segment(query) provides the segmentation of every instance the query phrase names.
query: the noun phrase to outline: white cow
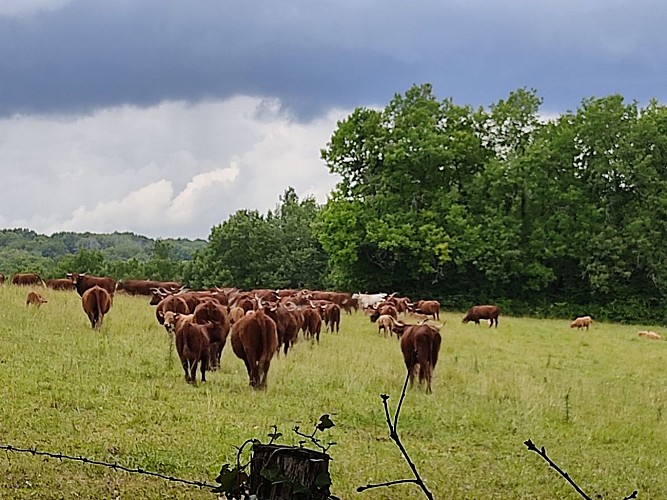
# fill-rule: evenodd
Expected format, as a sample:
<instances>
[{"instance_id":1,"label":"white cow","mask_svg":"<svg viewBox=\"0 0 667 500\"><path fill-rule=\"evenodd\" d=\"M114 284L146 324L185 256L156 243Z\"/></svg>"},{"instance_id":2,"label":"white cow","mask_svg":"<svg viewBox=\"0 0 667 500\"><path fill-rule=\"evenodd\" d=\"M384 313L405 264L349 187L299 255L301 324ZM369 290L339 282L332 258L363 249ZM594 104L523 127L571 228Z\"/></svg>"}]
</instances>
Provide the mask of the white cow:
<instances>
[{"instance_id":1,"label":"white cow","mask_svg":"<svg viewBox=\"0 0 667 500\"><path fill-rule=\"evenodd\" d=\"M363 309L365 309L368 307L373 307L384 300L388 294L384 293L368 294L354 293L351 298L354 299L358 299L359 306Z\"/></svg>"}]
</instances>

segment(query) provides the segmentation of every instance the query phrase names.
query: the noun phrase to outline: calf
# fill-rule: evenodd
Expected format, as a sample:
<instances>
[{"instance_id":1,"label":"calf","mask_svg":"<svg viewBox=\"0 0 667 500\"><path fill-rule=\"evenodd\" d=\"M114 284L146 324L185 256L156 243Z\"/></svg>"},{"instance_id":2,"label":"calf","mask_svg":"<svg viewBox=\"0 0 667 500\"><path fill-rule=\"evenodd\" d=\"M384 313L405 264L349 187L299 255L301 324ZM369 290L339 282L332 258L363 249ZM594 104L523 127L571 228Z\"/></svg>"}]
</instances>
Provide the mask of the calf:
<instances>
[{"instance_id":1,"label":"calf","mask_svg":"<svg viewBox=\"0 0 667 500\"><path fill-rule=\"evenodd\" d=\"M265 314L263 308L246 315L235 323L232 328L231 335L232 350L245 364L249 378L250 385L254 388L260 390L266 388L267 378L271 360L278 348L278 337L275 322Z\"/></svg>"},{"instance_id":2,"label":"calf","mask_svg":"<svg viewBox=\"0 0 667 500\"><path fill-rule=\"evenodd\" d=\"M433 373L437 363L441 342L441 335L438 327L429 324L409 325L393 320L394 326L394 330L400 337L400 344L411 385L412 385L417 368L419 365L419 384L426 382L427 387L426 390L427 394L432 392L431 385Z\"/></svg>"},{"instance_id":3,"label":"calf","mask_svg":"<svg viewBox=\"0 0 667 500\"><path fill-rule=\"evenodd\" d=\"M26 302L26 306L33 305L34 305L39 308L40 307L42 303L47 303L48 301L42 296L38 293L33 291L30 291L27 295Z\"/></svg>"},{"instance_id":4,"label":"calf","mask_svg":"<svg viewBox=\"0 0 667 500\"><path fill-rule=\"evenodd\" d=\"M95 285L84 292L81 298L83 308L91 323L92 329L99 329L102 324L104 316L110 310L111 304L111 296L105 289Z\"/></svg>"},{"instance_id":5,"label":"calf","mask_svg":"<svg viewBox=\"0 0 667 500\"><path fill-rule=\"evenodd\" d=\"M165 327L171 333L175 335L175 341L177 352L183 368L186 381L192 385L196 385L196 374L198 366L200 365L201 377L202 382L206 382L205 375L209 363L210 349L210 344L207 329L207 325L198 324L194 322L194 314L188 315L167 311L165 314Z\"/></svg>"},{"instance_id":6,"label":"calf","mask_svg":"<svg viewBox=\"0 0 667 500\"><path fill-rule=\"evenodd\" d=\"M489 328L495 324L496 329L497 328L500 309L497 305L477 305L470 308L462 320L463 324L472 321L479 325L481 319L486 319L490 321Z\"/></svg>"},{"instance_id":7,"label":"calf","mask_svg":"<svg viewBox=\"0 0 667 500\"><path fill-rule=\"evenodd\" d=\"M571 329L576 327L579 331L583 328L587 328L585 329L588 330L590 325L591 325L593 320L590 316L584 316L582 317L578 317L574 320L573 320L570 325Z\"/></svg>"},{"instance_id":8,"label":"calf","mask_svg":"<svg viewBox=\"0 0 667 500\"><path fill-rule=\"evenodd\" d=\"M657 333L652 331L639 331L637 334L638 336L654 340L660 340L661 336Z\"/></svg>"},{"instance_id":9,"label":"calf","mask_svg":"<svg viewBox=\"0 0 667 500\"><path fill-rule=\"evenodd\" d=\"M381 330L383 330L383 334L386 338L388 332L390 337L392 336L393 320L392 316L388 315L381 315L376 319L378 333L379 335Z\"/></svg>"}]
</instances>

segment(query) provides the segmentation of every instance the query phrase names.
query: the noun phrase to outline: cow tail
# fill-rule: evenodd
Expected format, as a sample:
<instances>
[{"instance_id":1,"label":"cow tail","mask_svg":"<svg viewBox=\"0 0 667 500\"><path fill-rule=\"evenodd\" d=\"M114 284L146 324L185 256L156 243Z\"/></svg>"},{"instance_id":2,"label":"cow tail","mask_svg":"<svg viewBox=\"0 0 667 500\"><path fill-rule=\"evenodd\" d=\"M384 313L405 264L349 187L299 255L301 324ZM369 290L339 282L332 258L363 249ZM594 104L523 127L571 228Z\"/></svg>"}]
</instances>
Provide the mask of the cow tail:
<instances>
[{"instance_id":1,"label":"cow tail","mask_svg":"<svg viewBox=\"0 0 667 500\"><path fill-rule=\"evenodd\" d=\"M430 360L432 369L436 367L437 362L442 338L440 332L436 332L432 337L431 354Z\"/></svg>"}]
</instances>

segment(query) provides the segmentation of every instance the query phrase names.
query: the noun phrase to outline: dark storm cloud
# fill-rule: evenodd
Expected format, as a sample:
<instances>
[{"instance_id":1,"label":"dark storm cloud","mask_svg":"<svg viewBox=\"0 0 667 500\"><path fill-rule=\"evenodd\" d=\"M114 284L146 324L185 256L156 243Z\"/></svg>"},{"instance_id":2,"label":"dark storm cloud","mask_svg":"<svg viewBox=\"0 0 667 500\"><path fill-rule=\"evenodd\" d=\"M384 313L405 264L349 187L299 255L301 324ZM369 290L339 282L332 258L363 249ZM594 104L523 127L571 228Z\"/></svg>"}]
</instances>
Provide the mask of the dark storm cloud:
<instances>
[{"instance_id":1,"label":"dark storm cloud","mask_svg":"<svg viewBox=\"0 0 667 500\"><path fill-rule=\"evenodd\" d=\"M525 0L490 2L398 1L274 2L151 0L73 0L57 9L36 11L29 15L0 17L0 113L74 113L126 103L147 106L167 100L223 99L237 94L276 97L299 117L309 118L332 106L384 105L394 93L402 93L413 83L431 82L440 98L452 96L457 104L490 104L521 87L536 88L548 107L561 111L576 108L582 98L619 92L631 99L645 100L653 96L665 101L667 84L663 69L666 36L660 22L667 13L667 3L649 1L536 2Z\"/></svg>"}]
</instances>

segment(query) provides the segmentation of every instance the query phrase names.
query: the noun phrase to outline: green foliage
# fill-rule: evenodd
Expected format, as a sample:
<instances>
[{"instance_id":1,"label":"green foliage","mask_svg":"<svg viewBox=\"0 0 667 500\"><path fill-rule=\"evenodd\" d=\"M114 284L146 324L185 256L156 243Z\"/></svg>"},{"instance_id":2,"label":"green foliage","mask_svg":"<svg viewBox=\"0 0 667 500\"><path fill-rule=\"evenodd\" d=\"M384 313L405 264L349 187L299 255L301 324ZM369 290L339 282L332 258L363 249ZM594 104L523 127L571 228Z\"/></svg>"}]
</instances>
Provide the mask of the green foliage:
<instances>
[{"instance_id":1,"label":"green foliage","mask_svg":"<svg viewBox=\"0 0 667 500\"><path fill-rule=\"evenodd\" d=\"M208 245L197 253L185 271L185 280L193 286L229 285L247 289L268 287L277 288L309 288L322 287L326 279L327 256L314 236L311 228L319 209L313 198L307 198L300 201L293 189L289 188L280 199L280 203L273 212L262 215L257 211L239 210L227 220L212 229Z\"/></svg>"},{"instance_id":2,"label":"green foliage","mask_svg":"<svg viewBox=\"0 0 667 500\"><path fill-rule=\"evenodd\" d=\"M18 272L37 272L44 278L63 277L65 272L83 272L108 275L118 279L146 278L172 280L181 278L184 262L190 260L195 251L203 247L205 242L201 240L167 239L157 241L131 233L98 234L62 232L49 236L41 235L26 229L0 229L0 271L8 275Z\"/></svg>"},{"instance_id":3,"label":"green foliage","mask_svg":"<svg viewBox=\"0 0 667 500\"><path fill-rule=\"evenodd\" d=\"M332 281L339 287L376 289L438 299L447 304L461 305L491 301L509 303L526 312L543 311L542 303L559 302L584 305L615 315L605 304L627 302L614 318L637 320L655 315L645 299L653 297L667 298L667 251L660 241L667 228L667 108L653 101L644 110L617 95L584 100L580 108L546 123L539 118L540 99L534 90L520 89L486 109L475 110L435 99L430 85L420 85L394 97L382 111L359 108L339 124L321 155L331 172L342 177L331 198L319 214L314 232L328 253Z\"/></svg>"}]
</instances>

